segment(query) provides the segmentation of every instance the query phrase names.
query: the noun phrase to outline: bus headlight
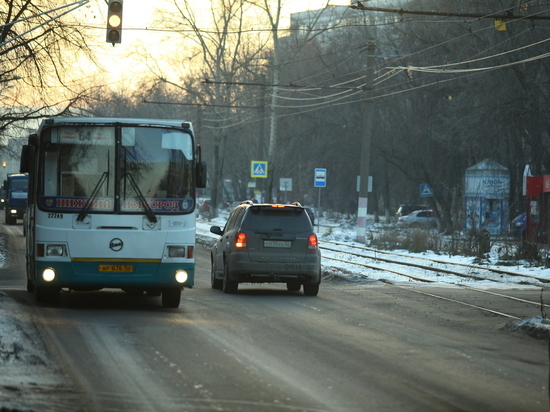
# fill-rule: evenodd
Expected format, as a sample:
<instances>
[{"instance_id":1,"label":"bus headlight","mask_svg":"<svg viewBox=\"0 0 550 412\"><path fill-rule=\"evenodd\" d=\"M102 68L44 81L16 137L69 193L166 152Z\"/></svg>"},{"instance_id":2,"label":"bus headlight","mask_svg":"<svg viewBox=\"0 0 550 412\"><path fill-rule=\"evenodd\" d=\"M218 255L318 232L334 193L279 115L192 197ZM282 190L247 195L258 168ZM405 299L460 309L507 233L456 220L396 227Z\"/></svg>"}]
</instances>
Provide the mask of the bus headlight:
<instances>
[{"instance_id":1,"label":"bus headlight","mask_svg":"<svg viewBox=\"0 0 550 412\"><path fill-rule=\"evenodd\" d=\"M184 258L185 256L185 247L183 246L168 246L168 256L171 258L175 257L179 257Z\"/></svg>"},{"instance_id":2,"label":"bus headlight","mask_svg":"<svg viewBox=\"0 0 550 412\"><path fill-rule=\"evenodd\" d=\"M53 269L49 268L47 269L45 269L42 273L42 277L44 281L49 282L53 281L55 279L56 275L55 271Z\"/></svg>"},{"instance_id":3,"label":"bus headlight","mask_svg":"<svg viewBox=\"0 0 550 412\"><path fill-rule=\"evenodd\" d=\"M178 270L175 275L175 278L178 283L185 283L188 279L189 278L188 273L184 270Z\"/></svg>"},{"instance_id":4,"label":"bus headlight","mask_svg":"<svg viewBox=\"0 0 550 412\"><path fill-rule=\"evenodd\" d=\"M63 256L65 255L64 250L64 246L62 245L47 245L46 248L46 256Z\"/></svg>"}]
</instances>

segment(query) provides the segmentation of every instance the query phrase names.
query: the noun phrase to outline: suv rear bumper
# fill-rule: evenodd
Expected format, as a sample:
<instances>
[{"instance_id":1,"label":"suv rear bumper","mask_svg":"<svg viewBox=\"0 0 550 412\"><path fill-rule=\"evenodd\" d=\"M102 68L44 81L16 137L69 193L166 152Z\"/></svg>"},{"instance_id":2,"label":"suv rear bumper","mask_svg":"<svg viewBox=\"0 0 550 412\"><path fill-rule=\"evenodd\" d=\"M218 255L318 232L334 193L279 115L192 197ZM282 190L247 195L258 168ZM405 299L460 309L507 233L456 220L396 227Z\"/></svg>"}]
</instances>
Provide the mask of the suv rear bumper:
<instances>
[{"instance_id":1,"label":"suv rear bumper","mask_svg":"<svg viewBox=\"0 0 550 412\"><path fill-rule=\"evenodd\" d=\"M232 254L228 256L229 276L232 281L258 283L266 282L270 283L277 282L285 282L314 283L320 283L320 257L317 255L309 255L304 262L298 263L270 262L258 262L250 261L248 256L242 257L237 254Z\"/></svg>"}]
</instances>

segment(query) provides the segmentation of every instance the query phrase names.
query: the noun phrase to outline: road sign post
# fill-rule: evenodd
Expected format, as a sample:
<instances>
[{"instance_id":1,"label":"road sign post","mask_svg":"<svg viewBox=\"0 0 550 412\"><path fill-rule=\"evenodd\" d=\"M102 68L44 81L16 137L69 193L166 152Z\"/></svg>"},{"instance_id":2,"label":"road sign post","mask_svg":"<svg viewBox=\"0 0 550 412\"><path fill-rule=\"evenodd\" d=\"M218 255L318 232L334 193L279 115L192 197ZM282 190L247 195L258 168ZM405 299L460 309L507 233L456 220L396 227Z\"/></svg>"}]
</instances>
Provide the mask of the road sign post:
<instances>
[{"instance_id":1,"label":"road sign post","mask_svg":"<svg viewBox=\"0 0 550 412\"><path fill-rule=\"evenodd\" d=\"M318 216L317 218L318 232L319 230L319 224L321 212L321 188L326 186L327 169L321 168L316 168L314 172L314 187L319 188L318 193L318 205L317 212Z\"/></svg>"},{"instance_id":2,"label":"road sign post","mask_svg":"<svg viewBox=\"0 0 550 412\"><path fill-rule=\"evenodd\" d=\"M288 191L292 191L292 178L280 178L280 191L284 191L284 201L286 204L287 200L287 193Z\"/></svg>"}]
</instances>

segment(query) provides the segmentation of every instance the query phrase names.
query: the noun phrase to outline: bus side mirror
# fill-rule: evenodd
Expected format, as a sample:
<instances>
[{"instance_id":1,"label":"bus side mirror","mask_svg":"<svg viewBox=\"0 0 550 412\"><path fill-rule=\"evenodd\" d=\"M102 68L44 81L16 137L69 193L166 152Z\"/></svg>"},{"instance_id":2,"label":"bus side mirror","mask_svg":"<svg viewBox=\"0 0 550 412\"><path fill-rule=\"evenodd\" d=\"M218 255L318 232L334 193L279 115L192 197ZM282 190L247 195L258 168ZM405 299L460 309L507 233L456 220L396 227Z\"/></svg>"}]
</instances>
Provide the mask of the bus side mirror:
<instances>
[{"instance_id":1,"label":"bus side mirror","mask_svg":"<svg viewBox=\"0 0 550 412\"><path fill-rule=\"evenodd\" d=\"M30 172L30 168L32 161L33 148L29 145L24 145L22 148L21 154L20 165L20 173L28 173Z\"/></svg>"},{"instance_id":2,"label":"bus side mirror","mask_svg":"<svg viewBox=\"0 0 550 412\"><path fill-rule=\"evenodd\" d=\"M202 161L196 163L196 187L199 188L205 188L207 184L207 167L206 162Z\"/></svg>"}]
</instances>

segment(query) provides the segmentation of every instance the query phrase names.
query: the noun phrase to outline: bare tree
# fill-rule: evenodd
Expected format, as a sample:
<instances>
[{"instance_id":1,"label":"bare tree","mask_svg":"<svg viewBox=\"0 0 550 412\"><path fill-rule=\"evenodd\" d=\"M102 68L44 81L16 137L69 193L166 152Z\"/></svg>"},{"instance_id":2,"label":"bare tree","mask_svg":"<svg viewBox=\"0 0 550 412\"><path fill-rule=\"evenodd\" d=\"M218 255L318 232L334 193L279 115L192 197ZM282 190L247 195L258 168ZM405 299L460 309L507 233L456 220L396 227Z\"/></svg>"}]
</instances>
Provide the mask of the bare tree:
<instances>
[{"instance_id":1,"label":"bare tree","mask_svg":"<svg viewBox=\"0 0 550 412\"><path fill-rule=\"evenodd\" d=\"M45 0L6 0L0 6L0 134L4 142L11 137L19 137L27 135L30 129L36 127L38 120L46 115L65 114L83 97L88 94L85 87L80 84L76 86L70 82L72 61L80 56L93 61L93 55L87 43L86 30L77 21L73 15L85 2L80 2Z\"/></svg>"},{"instance_id":2,"label":"bare tree","mask_svg":"<svg viewBox=\"0 0 550 412\"><path fill-rule=\"evenodd\" d=\"M278 138L278 117L277 108L279 104L279 95L281 76L281 72L285 66L292 62L301 51L305 45L324 31L319 29L318 23L329 3L328 0L325 8L312 15L301 35L295 37L298 41L292 51L283 56L281 51L282 47L281 42L281 20L284 3L284 0L243 0L262 11L267 20L271 36L272 47L271 68L271 79L272 83L271 92L271 102L269 108L270 127L269 134L269 141L267 158L271 169L270 173L269 184L265 194L270 202L273 191L274 179L276 167L276 163L281 163L281 157L277 156L277 150L279 149Z\"/></svg>"},{"instance_id":3,"label":"bare tree","mask_svg":"<svg viewBox=\"0 0 550 412\"><path fill-rule=\"evenodd\" d=\"M193 2L170 0L170 11L159 11L159 18L179 36L178 46L173 56L171 68L179 61L180 70L173 70L151 66L156 86L170 87L179 93L180 99L204 108L201 112L203 118L202 129L208 128L212 137L211 154L212 158L209 176L213 210L213 217L217 216L217 207L220 200L220 194L227 143L239 130L238 125L243 122L242 113L235 111L256 98L238 86L230 84L245 80L258 80L262 74L262 66L265 41L257 34L245 30L246 15L251 6L240 0L220 0L211 2L209 10L205 17L205 9L196 10ZM246 141L233 139L231 143L247 148Z\"/></svg>"}]
</instances>

